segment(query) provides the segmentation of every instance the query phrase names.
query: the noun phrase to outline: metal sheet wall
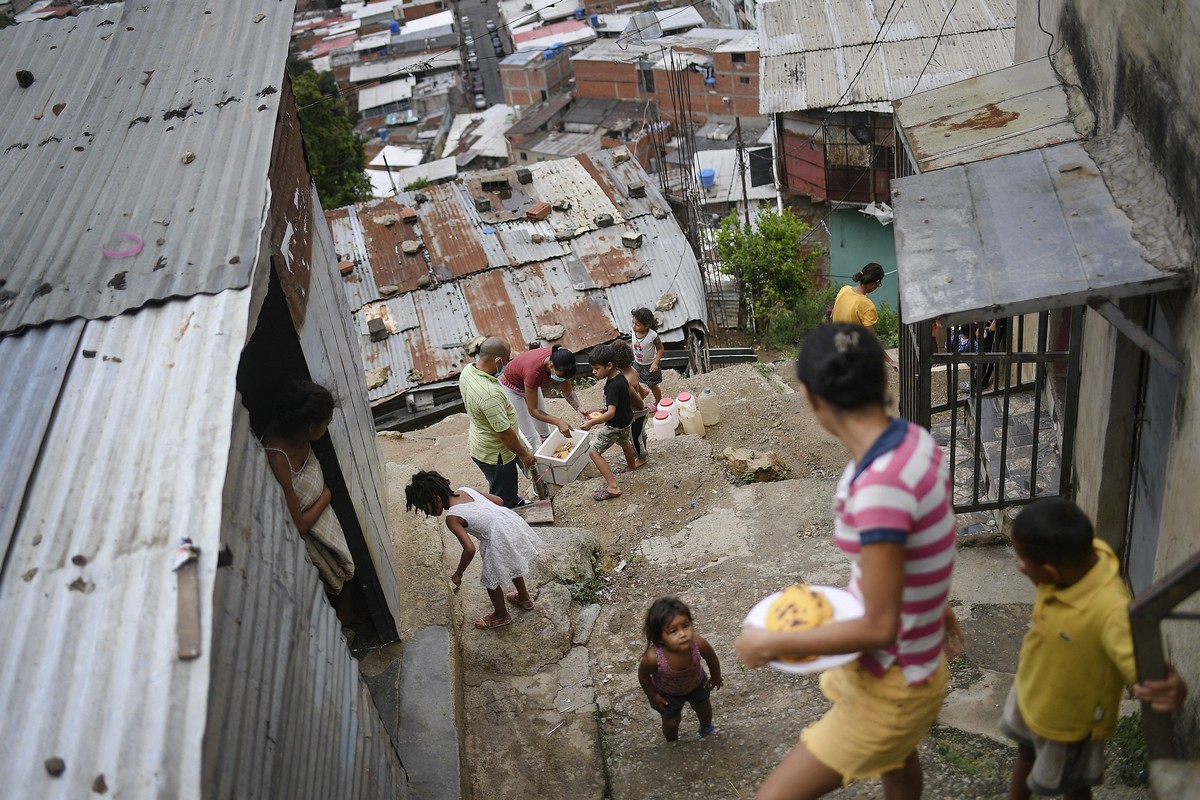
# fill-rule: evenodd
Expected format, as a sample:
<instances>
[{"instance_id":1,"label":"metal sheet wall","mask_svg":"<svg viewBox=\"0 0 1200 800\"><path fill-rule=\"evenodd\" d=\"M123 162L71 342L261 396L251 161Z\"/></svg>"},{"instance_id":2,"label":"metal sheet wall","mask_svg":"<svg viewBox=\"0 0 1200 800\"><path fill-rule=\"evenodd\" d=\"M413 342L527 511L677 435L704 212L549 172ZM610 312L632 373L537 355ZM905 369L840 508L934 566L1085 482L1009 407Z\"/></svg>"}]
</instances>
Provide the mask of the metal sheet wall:
<instances>
[{"instance_id":1,"label":"metal sheet wall","mask_svg":"<svg viewBox=\"0 0 1200 800\"><path fill-rule=\"evenodd\" d=\"M405 774L340 632L340 625L325 595L316 569L306 560L303 544L296 535L280 489L249 427L248 415L239 405L235 412L221 540L232 553L232 565L218 570L213 595L212 679L203 749L203 798L275 798L323 800L337 798L407 798Z\"/></svg>"},{"instance_id":2,"label":"metal sheet wall","mask_svg":"<svg viewBox=\"0 0 1200 800\"><path fill-rule=\"evenodd\" d=\"M330 433L339 464L354 506L393 624L399 619L397 576L391 560L392 541L384 511L382 456L367 395L354 320L346 311L338 273L330 229L322 223L323 215L314 187L312 191L313 227L316 232L313 243L309 298L304 327L297 332L313 379L334 389L340 401Z\"/></svg>"},{"instance_id":3,"label":"metal sheet wall","mask_svg":"<svg viewBox=\"0 0 1200 800\"><path fill-rule=\"evenodd\" d=\"M20 504L0 583L0 636L6 655L0 662L0 705L11 725L0 741L0 766L7 787L20 787L22 796L52 799L90 796L101 774L110 794L122 797L199 797L199 754L208 697L211 619L205 599L211 597L220 529L237 358L245 339L249 290L238 290L180 300L101 321L60 325L0 341L0 354L12 355L30 335L47 346L27 349L19 360L0 357L0 389L7 407L53 408L41 428L33 428L22 450L28 479L3 501ZM175 548L183 535L199 546L200 656L189 661L178 658L177 578L171 567ZM21 393L27 375L65 374L57 391L43 381L44 397ZM49 757L62 758L67 770L55 779L42 764ZM22 413L16 419L33 421L36 415Z\"/></svg>"}]
</instances>

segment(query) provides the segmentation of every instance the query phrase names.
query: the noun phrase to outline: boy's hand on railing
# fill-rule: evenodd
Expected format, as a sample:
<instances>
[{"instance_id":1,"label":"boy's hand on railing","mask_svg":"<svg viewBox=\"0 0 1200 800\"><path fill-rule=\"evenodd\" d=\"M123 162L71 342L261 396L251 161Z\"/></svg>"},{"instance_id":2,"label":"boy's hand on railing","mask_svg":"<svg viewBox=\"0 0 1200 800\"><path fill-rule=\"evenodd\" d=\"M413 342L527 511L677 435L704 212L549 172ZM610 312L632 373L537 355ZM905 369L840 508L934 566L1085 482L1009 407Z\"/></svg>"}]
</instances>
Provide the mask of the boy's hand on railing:
<instances>
[{"instance_id":1,"label":"boy's hand on railing","mask_svg":"<svg viewBox=\"0 0 1200 800\"><path fill-rule=\"evenodd\" d=\"M1182 705L1187 695L1187 686L1172 665L1168 662L1165 666L1166 674L1162 680L1148 680L1142 681L1132 687L1133 693L1136 698L1148 704L1152 710L1158 712L1169 713L1179 709Z\"/></svg>"}]
</instances>

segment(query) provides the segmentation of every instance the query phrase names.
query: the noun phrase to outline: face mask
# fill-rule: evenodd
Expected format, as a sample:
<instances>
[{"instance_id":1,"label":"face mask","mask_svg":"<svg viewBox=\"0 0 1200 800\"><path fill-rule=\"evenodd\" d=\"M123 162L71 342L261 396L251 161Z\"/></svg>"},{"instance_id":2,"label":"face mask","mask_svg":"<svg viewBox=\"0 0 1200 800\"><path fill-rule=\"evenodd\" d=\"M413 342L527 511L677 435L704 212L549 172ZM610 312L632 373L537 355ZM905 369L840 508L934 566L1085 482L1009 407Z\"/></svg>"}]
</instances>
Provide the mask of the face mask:
<instances>
[{"instance_id":1,"label":"face mask","mask_svg":"<svg viewBox=\"0 0 1200 800\"><path fill-rule=\"evenodd\" d=\"M551 371L550 376L553 381L558 382L564 382L568 379L562 377Z\"/></svg>"}]
</instances>

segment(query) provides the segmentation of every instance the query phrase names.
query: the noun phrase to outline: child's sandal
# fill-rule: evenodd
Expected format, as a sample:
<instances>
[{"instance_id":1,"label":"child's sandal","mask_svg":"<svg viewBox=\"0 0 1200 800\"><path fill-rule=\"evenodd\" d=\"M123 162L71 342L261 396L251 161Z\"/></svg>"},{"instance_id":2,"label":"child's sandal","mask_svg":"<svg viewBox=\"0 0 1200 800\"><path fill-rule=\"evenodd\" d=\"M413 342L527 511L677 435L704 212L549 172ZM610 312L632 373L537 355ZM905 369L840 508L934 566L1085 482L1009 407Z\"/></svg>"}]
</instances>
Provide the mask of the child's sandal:
<instances>
[{"instance_id":1,"label":"child's sandal","mask_svg":"<svg viewBox=\"0 0 1200 800\"><path fill-rule=\"evenodd\" d=\"M497 619L493 613L476 620L474 624L477 629L483 630L497 628L505 626L511 623L512 619L511 614Z\"/></svg>"},{"instance_id":2,"label":"child's sandal","mask_svg":"<svg viewBox=\"0 0 1200 800\"><path fill-rule=\"evenodd\" d=\"M535 606L532 598L523 602L519 599L519 593L515 590L507 593L506 596L507 600L514 605L526 611L530 611L534 609Z\"/></svg>"}]
</instances>

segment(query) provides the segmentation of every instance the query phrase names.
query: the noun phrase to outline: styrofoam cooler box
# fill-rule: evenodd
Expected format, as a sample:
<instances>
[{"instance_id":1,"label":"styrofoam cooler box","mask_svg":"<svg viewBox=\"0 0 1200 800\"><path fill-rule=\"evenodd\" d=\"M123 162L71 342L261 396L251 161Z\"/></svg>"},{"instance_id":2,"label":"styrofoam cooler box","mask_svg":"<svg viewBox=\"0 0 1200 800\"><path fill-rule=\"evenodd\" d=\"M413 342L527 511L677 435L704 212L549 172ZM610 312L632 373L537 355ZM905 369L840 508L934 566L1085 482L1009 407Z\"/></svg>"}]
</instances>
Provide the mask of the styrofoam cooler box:
<instances>
[{"instance_id":1,"label":"styrofoam cooler box","mask_svg":"<svg viewBox=\"0 0 1200 800\"><path fill-rule=\"evenodd\" d=\"M534 453L542 477L546 482L559 486L564 486L574 481L590 461L590 431L572 429L570 441L575 444L574 448L566 459L555 458L552 454L558 447L569 440L555 428L549 437Z\"/></svg>"}]
</instances>

